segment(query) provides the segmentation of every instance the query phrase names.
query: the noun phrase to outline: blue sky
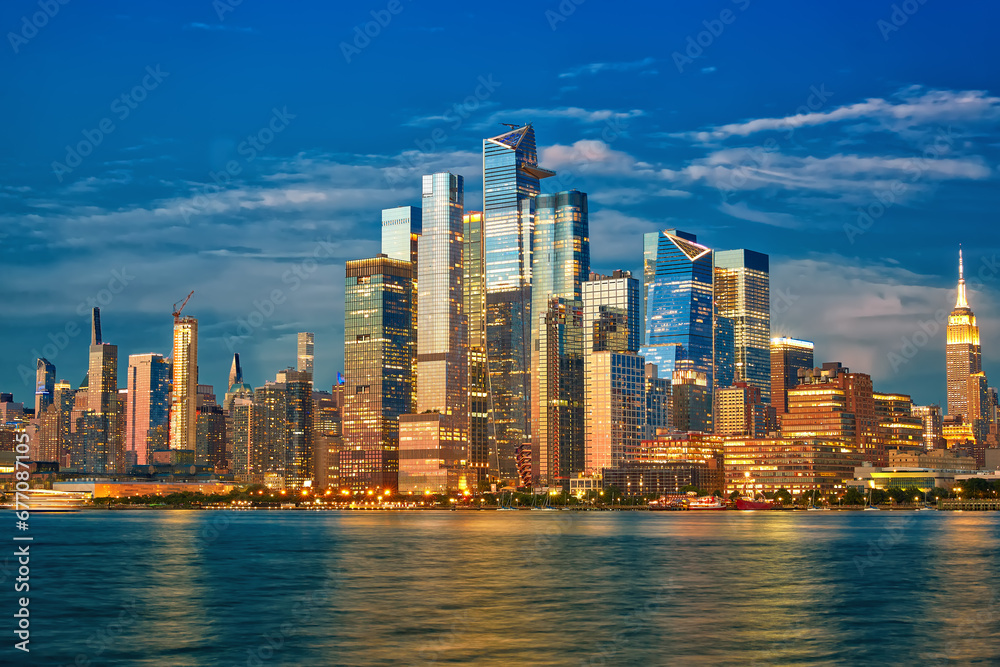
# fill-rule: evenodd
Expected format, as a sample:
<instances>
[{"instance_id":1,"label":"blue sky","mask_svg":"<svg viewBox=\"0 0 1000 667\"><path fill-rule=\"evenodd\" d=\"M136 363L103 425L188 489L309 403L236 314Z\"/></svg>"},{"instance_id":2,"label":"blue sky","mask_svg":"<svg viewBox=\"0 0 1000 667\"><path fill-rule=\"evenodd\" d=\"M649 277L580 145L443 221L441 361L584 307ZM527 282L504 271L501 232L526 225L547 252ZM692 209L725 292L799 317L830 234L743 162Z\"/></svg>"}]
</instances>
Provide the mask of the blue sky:
<instances>
[{"instance_id":1,"label":"blue sky","mask_svg":"<svg viewBox=\"0 0 1000 667\"><path fill-rule=\"evenodd\" d=\"M873 375L878 389L911 393L919 404L944 401L944 336L936 318L953 306L958 244L963 243L968 271L980 275L969 296L982 328L985 371L1000 374L1000 272L995 235L1000 106L999 47L991 32L1000 11L988 3L846 2L809 5L748 0L683 3L534 2L466 3L409 1L361 3L68 2L47 18L37 2L15 0L0 7L3 150L0 154L0 257L4 285L0 326L0 389L30 402L31 389L17 371L43 352L75 386L87 370L87 302L101 302L105 340L118 344L122 369L128 353L170 352L171 305L196 290L185 312L200 318L200 379L222 393L233 349L240 352L248 382L258 386L295 360L295 333L316 332L316 384L329 386L342 366L343 264L378 252L380 208L418 202L419 174L447 169L465 175L467 208L481 205L481 139L505 130L499 123L534 122L543 165L560 172L547 189L577 188L590 194L593 268L639 268L643 233L678 226L716 249L748 247L772 256L773 331L816 341L818 362L832 359Z\"/></svg>"}]
</instances>

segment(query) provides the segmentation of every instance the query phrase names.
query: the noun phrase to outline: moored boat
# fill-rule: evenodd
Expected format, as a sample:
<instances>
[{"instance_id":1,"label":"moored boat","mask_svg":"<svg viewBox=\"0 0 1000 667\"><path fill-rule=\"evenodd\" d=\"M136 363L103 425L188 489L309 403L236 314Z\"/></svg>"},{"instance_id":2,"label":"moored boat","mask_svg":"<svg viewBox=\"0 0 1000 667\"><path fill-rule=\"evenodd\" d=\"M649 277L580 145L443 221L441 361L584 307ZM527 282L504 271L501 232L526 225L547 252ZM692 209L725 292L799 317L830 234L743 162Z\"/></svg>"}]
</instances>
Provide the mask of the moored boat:
<instances>
[{"instance_id":1,"label":"moored boat","mask_svg":"<svg viewBox=\"0 0 1000 667\"><path fill-rule=\"evenodd\" d=\"M90 497L90 493L76 492L70 492L42 489L33 489L19 493L13 501L2 506L11 509L26 509L32 512L78 512Z\"/></svg>"},{"instance_id":2,"label":"moored boat","mask_svg":"<svg viewBox=\"0 0 1000 667\"><path fill-rule=\"evenodd\" d=\"M775 501L765 500L753 500L746 498L738 498L736 501L736 508L739 510L770 510L778 508L780 506Z\"/></svg>"},{"instance_id":3,"label":"moored boat","mask_svg":"<svg viewBox=\"0 0 1000 667\"><path fill-rule=\"evenodd\" d=\"M726 507L722 500L714 496L706 496L699 498L693 498L688 501L688 510L725 510Z\"/></svg>"}]
</instances>

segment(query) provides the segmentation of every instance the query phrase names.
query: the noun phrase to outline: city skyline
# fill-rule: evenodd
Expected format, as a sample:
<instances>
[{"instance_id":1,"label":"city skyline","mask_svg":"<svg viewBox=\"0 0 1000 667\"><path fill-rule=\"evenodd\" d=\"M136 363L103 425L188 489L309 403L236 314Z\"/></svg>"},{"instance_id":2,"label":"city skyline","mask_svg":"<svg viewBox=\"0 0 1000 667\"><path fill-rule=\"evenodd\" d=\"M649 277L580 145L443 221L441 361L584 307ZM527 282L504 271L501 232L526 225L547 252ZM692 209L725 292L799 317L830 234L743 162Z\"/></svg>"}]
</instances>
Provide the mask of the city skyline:
<instances>
[{"instance_id":1,"label":"city skyline","mask_svg":"<svg viewBox=\"0 0 1000 667\"><path fill-rule=\"evenodd\" d=\"M885 34L878 27L890 8L853 1L843 12L813 7L793 19L768 6L734 7L736 20L688 63L687 45L716 18L698 6L671 8L671 20L655 36L639 21L609 38L603 12L580 10L551 26L542 9L525 4L525 35L540 43L537 57L511 52L458 63L451 77L422 88L409 52L427 47L427 29L446 37L496 18L488 8L468 7L462 16L410 5L367 48L347 62L339 48L369 16L363 11L334 15L325 7L285 9L241 6L222 21L203 5L180 3L154 17L146 7L54 20L12 58L31 66L4 70L9 89L25 90L27 102L11 112L11 127L29 126L42 108L53 109L47 133L9 136L3 224L11 297L0 337L11 346L0 362L0 383L9 388L25 384L17 368L34 364L31 350L74 323L84 330L89 298L117 322L114 339L124 353L167 352L161 324L170 304L197 288L190 312L201 321L202 374L219 387L234 351L241 351L249 380L262 383L293 354L297 330L316 332L318 384L331 385L343 364L340 354L343 261L378 252L377 210L417 200L419 174L449 169L466 177L469 210L481 210L481 139L505 131L499 122L533 122L539 134L539 164L558 175L541 181L544 193L576 188L589 194L595 271L638 270L634 237L672 227L693 231L710 248L753 248L770 255L775 334L804 337L849 366L869 368L875 379L934 403L946 402L939 380L944 346L929 344L895 368L888 356L953 300L954 261L928 245L943 220L961 221L952 244L964 243L970 295L983 333L987 375L998 372L989 351L1000 346L996 245L987 234L996 176L997 73L987 66L994 46L967 33L983 17L969 9L926 6L904 26ZM389 83L406 103L388 107L369 94L360 107L341 108L315 83L331 76L315 61L291 56L321 26L334 75L366 92ZM262 87L228 77L218 49L253 62L262 40L279 45ZM74 170L58 179L52 169L107 114L117 127ZM755 84L773 60L753 45L771 40L798 54L777 79ZM144 79L156 88L122 121L108 104ZM108 45L124 39L139 49L127 63L83 40L87 34ZM86 366L64 347L52 362L74 383ZM223 100L188 117L173 110L190 95ZM258 150L244 141L272 123L283 129ZM861 40L852 46L814 27L836 25ZM255 301L270 315L245 331L238 322L260 319ZM637 5L637 15L659 15L660 7ZM52 91L73 97L73 114ZM282 290L283 303L267 304L274 289ZM242 171L233 177L224 169L231 159ZM899 184L889 204L877 196ZM5 14L8 25L19 25L21 15ZM216 195L214 174L227 187Z\"/></svg>"}]
</instances>

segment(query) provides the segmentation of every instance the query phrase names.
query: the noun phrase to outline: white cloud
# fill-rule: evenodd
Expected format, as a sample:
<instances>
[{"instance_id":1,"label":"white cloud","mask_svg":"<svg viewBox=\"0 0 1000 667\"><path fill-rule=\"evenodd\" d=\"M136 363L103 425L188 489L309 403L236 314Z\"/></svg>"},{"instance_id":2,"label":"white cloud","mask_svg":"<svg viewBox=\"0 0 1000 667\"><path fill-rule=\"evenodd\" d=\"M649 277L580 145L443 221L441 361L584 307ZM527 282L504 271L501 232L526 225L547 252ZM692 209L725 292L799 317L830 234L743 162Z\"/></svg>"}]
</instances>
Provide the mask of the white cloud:
<instances>
[{"instance_id":1,"label":"white cloud","mask_svg":"<svg viewBox=\"0 0 1000 667\"><path fill-rule=\"evenodd\" d=\"M604 72L622 72L645 69L653 65L656 61L651 56L637 61L625 62L604 62L592 63L572 68L559 74L559 78L573 78L584 75L595 75Z\"/></svg>"}]
</instances>

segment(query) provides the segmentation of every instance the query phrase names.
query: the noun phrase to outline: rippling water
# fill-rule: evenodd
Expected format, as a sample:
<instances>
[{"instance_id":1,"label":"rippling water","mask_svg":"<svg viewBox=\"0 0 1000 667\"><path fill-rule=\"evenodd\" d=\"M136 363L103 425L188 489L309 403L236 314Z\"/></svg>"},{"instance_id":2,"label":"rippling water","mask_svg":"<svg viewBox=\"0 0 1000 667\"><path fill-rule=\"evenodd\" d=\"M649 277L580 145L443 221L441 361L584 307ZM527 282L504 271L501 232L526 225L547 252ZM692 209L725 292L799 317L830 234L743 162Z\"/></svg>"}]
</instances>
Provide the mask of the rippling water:
<instances>
[{"instance_id":1,"label":"rippling water","mask_svg":"<svg viewBox=\"0 0 1000 667\"><path fill-rule=\"evenodd\" d=\"M1000 514L928 512L701 513L589 512L294 512L125 511L32 516L31 665L393 665L397 664L558 665L588 664L637 665L1000 664ZM6 607L14 611L9 564L3 575ZM0 663L15 652L6 645Z\"/></svg>"}]
</instances>

